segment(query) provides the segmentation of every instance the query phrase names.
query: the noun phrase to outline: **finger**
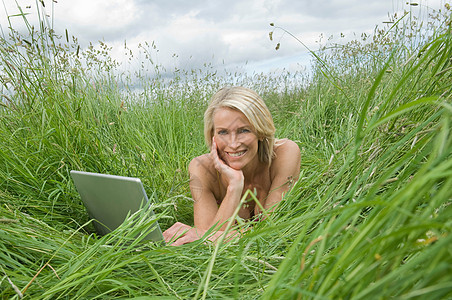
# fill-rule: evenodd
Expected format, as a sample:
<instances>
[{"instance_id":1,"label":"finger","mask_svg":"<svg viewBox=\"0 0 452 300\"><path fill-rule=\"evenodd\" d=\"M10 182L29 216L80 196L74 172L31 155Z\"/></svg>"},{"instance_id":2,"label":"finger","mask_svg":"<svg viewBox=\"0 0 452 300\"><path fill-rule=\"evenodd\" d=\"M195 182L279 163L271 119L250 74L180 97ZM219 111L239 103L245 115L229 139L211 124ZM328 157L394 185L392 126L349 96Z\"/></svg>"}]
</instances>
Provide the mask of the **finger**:
<instances>
[{"instance_id":1,"label":"finger","mask_svg":"<svg viewBox=\"0 0 452 300\"><path fill-rule=\"evenodd\" d=\"M211 151L213 151L217 149L216 140L215 142L215 138L213 135L212 140Z\"/></svg>"},{"instance_id":2,"label":"finger","mask_svg":"<svg viewBox=\"0 0 452 300\"><path fill-rule=\"evenodd\" d=\"M213 136L212 141L211 152L214 157L215 158L219 158L218 156L218 152L217 145L215 141L215 139Z\"/></svg>"},{"instance_id":3,"label":"finger","mask_svg":"<svg viewBox=\"0 0 452 300\"><path fill-rule=\"evenodd\" d=\"M190 241L187 236L183 236L185 237L182 237L176 240L172 243L171 242L170 246L180 246L190 242Z\"/></svg>"},{"instance_id":4,"label":"finger","mask_svg":"<svg viewBox=\"0 0 452 300\"><path fill-rule=\"evenodd\" d=\"M191 228L190 230L186 232L184 236L180 238L173 242L170 246L178 246L186 244L200 239L200 237L197 233L197 232L195 228Z\"/></svg>"},{"instance_id":5,"label":"finger","mask_svg":"<svg viewBox=\"0 0 452 300\"><path fill-rule=\"evenodd\" d=\"M189 230L185 230L181 232L179 232L180 234L177 233L173 235L173 236L166 239L165 238L165 242L170 243L168 244L172 244L171 245L180 240L183 240L185 236L188 231Z\"/></svg>"},{"instance_id":6,"label":"finger","mask_svg":"<svg viewBox=\"0 0 452 300\"><path fill-rule=\"evenodd\" d=\"M212 139L212 143L211 152L213 156L214 166L218 171L220 171L224 164L222 160L219 158L218 153L217 147L214 136Z\"/></svg>"},{"instance_id":7,"label":"finger","mask_svg":"<svg viewBox=\"0 0 452 300\"><path fill-rule=\"evenodd\" d=\"M176 234L178 230L180 230L182 224L184 223L177 222L174 224L169 228L163 232L163 235L165 238L174 236L175 232Z\"/></svg>"},{"instance_id":8,"label":"finger","mask_svg":"<svg viewBox=\"0 0 452 300\"><path fill-rule=\"evenodd\" d=\"M175 224L170 227L170 228L163 232L164 239L167 243L176 240L184 235L189 231L191 227L185 224L178 222L175 223Z\"/></svg>"}]
</instances>

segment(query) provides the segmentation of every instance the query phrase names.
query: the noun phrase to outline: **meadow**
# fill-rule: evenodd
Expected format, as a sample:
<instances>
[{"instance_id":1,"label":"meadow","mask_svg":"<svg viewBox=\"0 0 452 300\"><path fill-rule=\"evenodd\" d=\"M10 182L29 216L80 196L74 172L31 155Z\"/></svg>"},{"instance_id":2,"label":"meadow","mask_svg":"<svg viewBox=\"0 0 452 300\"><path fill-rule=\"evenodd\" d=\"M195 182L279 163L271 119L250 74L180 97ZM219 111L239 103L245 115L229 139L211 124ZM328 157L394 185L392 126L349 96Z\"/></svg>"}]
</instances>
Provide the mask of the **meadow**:
<instances>
[{"instance_id":1,"label":"meadow","mask_svg":"<svg viewBox=\"0 0 452 300\"><path fill-rule=\"evenodd\" d=\"M5 299L78 299L116 298L211 299L446 299L452 297L452 143L452 35L450 7L446 6L426 23L416 22L410 15L394 17L393 23L378 27L372 35L362 35L349 42L332 41L313 52L312 73L251 74L219 74L212 68L190 71L177 71L168 79L150 59L134 74L120 73L107 45L81 49L75 38L68 35L58 36L49 26L44 15L38 26L33 26L21 15L28 32L18 32L12 28L0 38L1 75L0 128L0 298ZM240 239L213 244L203 239L177 248L143 241L140 233L150 229L157 219L163 231L177 221L193 224L192 200L188 186L187 165L192 158L208 151L204 144L202 116L210 97L218 88L229 84L243 85L254 89L262 95L273 115L278 137L288 137L298 144L302 153L300 178L275 212L263 222L237 222L237 228L249 228ZM136 177L142 179L156 215L150 219L137 212L109 235L97 237L69 174L71 169ZM274 36L285 30L273 25ZM143 54L153 46L144 44Z\"/></svg>"}]
</instances>

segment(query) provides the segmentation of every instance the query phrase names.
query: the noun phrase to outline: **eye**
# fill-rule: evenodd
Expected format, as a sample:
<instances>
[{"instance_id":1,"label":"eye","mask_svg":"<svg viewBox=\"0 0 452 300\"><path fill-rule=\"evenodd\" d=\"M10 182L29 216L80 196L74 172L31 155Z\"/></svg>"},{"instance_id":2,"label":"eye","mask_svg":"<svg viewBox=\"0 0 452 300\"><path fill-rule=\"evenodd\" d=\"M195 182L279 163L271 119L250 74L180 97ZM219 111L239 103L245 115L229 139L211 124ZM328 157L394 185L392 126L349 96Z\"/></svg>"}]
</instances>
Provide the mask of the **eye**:
<instances>
[{"instance_id":1,"label":"eye","mask_svg":"<svg viewBox=\"0 0 452 300\"><path fill-rule=\"evenodd\" d=\"M223 130L220 130L216 133L219 135L223 135L227 134L227 130L221 129Z\"/></svg>"},{"instance_id":2,"label":"eye","mask_svg":"<svg viewBox=\"0 0 452 300\"><path fill-rule=\"evenodd\" d=\"M250 130L246 128L242 128L238 130L238 133L249 133L250 131Z\"/></svg>"}]
</instances>

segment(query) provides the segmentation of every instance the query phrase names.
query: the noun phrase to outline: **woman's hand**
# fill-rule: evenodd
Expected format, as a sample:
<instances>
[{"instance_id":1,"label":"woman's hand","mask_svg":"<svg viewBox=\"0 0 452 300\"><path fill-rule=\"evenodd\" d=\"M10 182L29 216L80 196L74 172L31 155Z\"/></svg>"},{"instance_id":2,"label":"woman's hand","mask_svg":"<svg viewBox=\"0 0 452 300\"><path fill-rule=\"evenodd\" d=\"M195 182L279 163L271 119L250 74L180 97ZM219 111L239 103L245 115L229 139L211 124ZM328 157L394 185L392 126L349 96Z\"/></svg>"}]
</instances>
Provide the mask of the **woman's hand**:
<instances>
[{"instance_id":1,"label":"woman's hand","mask_svg":"<svg viewBox=\"0 0 452 300\"><path fill-rule=\"evenodd\" d=\"M205 234L207 230L203 230L184 224L180 222L177 222L169 228L163 232L165 242L172 246L178 246L192 242L201 239ZM224 235L224 231L216 231L207 239L215 243L223 233ZM239 237L239 232L235 231L230 231L225 238L225 242L229 242L235 237Z\"/></svg>"},{"instance_id":2,"label":"woman's hand","mask_svg":"<svg viewBox=\"0 0 452 300\"><path fill-rule=\"evenodd\" d=\"M241 191L244 185L244 176L242 170L236 170L227 165L223 160L219 157L217 147L215 140L215 136L212 139L211 153L213 160L215 169L226 179L228 187L235 187Z\"/></svg>"},{"instance_id":3,"label":"woman's hand","mask_svg":"<svg viewBox=\"0 0 452 300\"><path fill-rule=\"evenodd\" d=\"M198 230L195 228L177 221L176 223L169 228L163 232L164 239L166 243L170 243L171 246L177 246L192 242L200 239L204 235L205 231L203 230Z\"/></svg>"}]
</instances>

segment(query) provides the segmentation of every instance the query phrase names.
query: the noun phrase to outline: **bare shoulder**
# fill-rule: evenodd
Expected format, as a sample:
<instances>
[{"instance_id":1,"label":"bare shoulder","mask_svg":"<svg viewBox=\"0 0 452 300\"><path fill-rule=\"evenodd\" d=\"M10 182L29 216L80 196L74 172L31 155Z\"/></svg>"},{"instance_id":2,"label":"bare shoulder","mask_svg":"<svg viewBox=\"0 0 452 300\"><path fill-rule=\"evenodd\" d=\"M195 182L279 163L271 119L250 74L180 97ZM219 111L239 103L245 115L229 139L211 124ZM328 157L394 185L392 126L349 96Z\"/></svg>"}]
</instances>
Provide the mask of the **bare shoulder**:
<instances>
[{"instance_id":1,"label":"bare shoulder","mask_svg":"<svg viewBox=\"0 0 452 300\"><path fill-rule=\"evenodd\" d=\"M287 157L291 157L294 159L300 156L300 151L299 147L294 141L287 139L280 139L275 142L274 150L275 152L275 160L282 157L286 158Z\"/></svg>"},{"instance_id":2,"label":"bare shoulder","mask_svg":"<svg viewBox=\"0 0 452 300\"><path fill-rule=\"evenodd\" d=\"M190 179L190 187L191 193L196 205L197 204L209 202L215 203L219 196L218 185L218 176L210 153L208 153L203 155L193 158L189 164L188 168Z\"/></svg>"},{"instance_id":3,"label":"bare shoulder","mask_svg":"<svg viewBox=\"0 0 452 300\"><path fill-rule=\"evenodd\" d=\"M190 173L191 177L193 175L203 178L215 177L215 170L212 158L211 157L210 153L207 153L194 158L193 158L189 164L188 169Z\"/></svg>"},{"instance_id":4,"label":"bare shoulder","mask_svg":"<svg viewBox=\"0 0 452 300\"><path fill-rule=\"evenodd\" d=\"M271 165L271 174L272 178L279 176L286 178L290 176L294 178L298 176L300 169L301 156L299 147L294 141L287 139L282 139L276 141L274 149L275 155Z\"/></svg>"}]
</instances>

